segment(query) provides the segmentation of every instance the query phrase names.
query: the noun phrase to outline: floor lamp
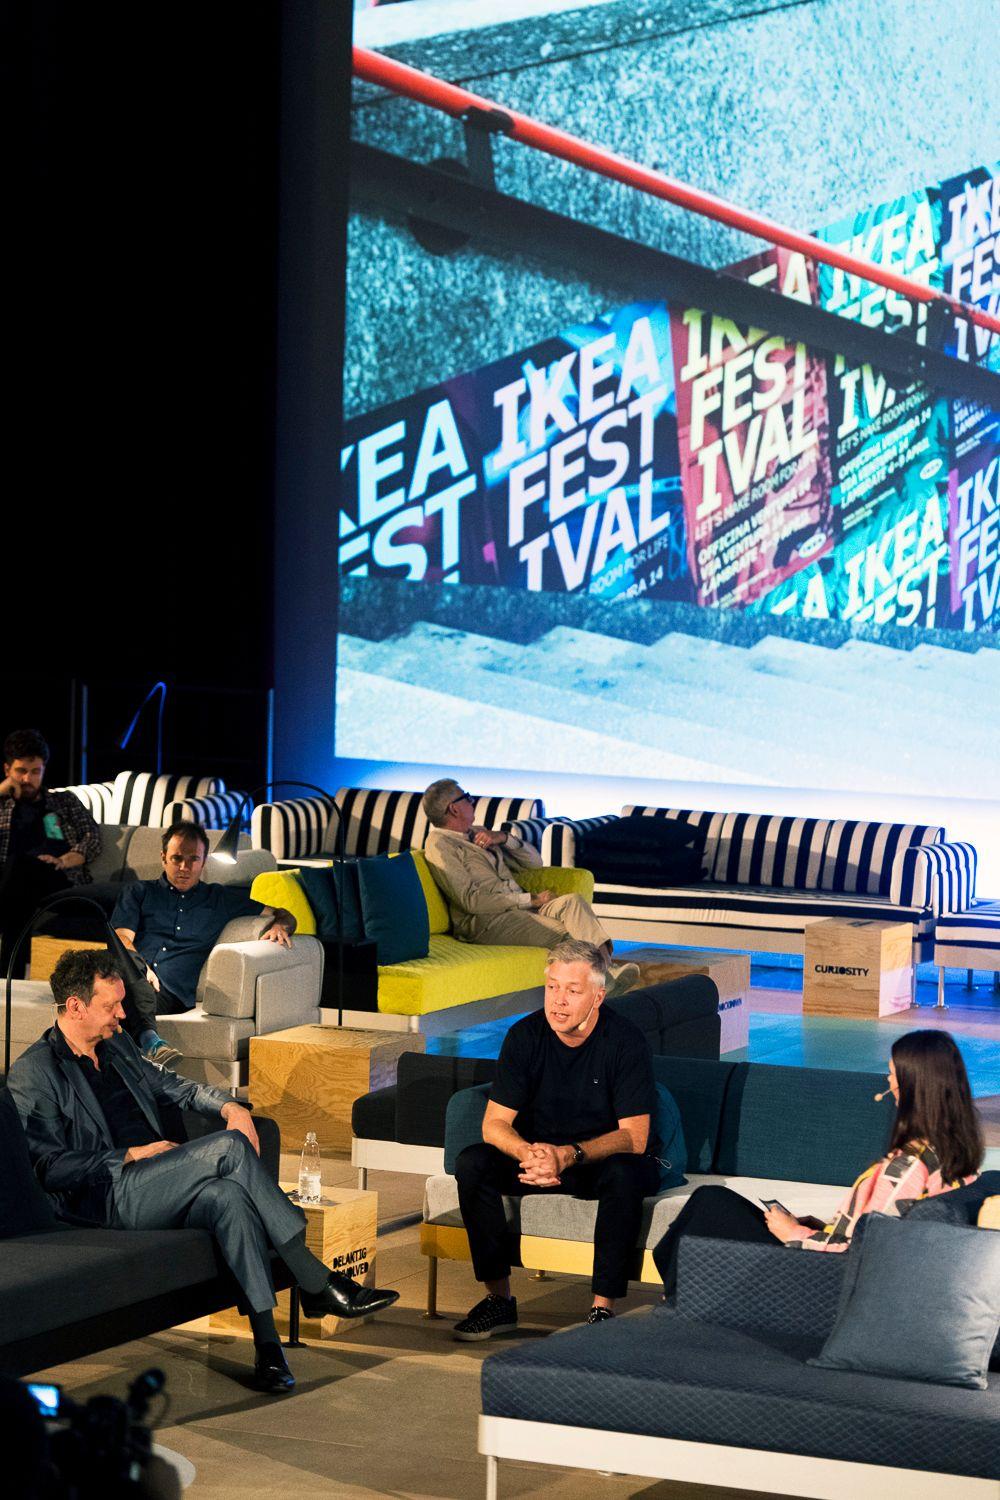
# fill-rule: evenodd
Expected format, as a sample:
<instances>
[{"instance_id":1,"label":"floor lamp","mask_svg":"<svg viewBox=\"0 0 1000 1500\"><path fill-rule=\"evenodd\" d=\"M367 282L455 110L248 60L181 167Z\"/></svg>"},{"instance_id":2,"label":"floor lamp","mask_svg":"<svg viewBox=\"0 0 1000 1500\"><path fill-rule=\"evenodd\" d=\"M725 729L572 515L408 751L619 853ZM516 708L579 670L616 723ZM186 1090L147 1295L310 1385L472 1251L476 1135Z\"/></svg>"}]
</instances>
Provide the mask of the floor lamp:
<instances>
[{"instance_id":1,"label":"floor lamp","mask_svg":"<svg viewBox=\"0 0 1000 1500\"><path fill-rule=\"evenodd\" d=\"M19 935L11 951L5 982L5 1017L4 1078L8 1075L10 1067L12 996L13 973L20 950L33 931L40 917L55 907L71 902L89 906L97 912L108 935L108 948L122 968L123 976L128 973L132 961L128 951L115 931L105 910L97 900L71 888L64 891L58 891L43 899Z\"/></svg>"},{"instance_id":2,"label":"floor lamp","mask_svg":"<svg viewBox=\"0 0 1000 1500\"><path fill-rule=\"evenodd\" d=\"M246 793L211 857L224 862L236 863L240 826L244 812L255 796L279 786L304 788L317 794L327 803L330 813L336 817L336 828L333 851L328 851L321 847L320 853L332 852L337 913L336 938L336 968L338 1007L338 1025L342 1025L344 968L343 959L343 908L346 874L342 811L329 791L314 784L296 779L279 779L261 785ZM325 834L322 843L327 844Z\"/></svg>"}]
</instances>

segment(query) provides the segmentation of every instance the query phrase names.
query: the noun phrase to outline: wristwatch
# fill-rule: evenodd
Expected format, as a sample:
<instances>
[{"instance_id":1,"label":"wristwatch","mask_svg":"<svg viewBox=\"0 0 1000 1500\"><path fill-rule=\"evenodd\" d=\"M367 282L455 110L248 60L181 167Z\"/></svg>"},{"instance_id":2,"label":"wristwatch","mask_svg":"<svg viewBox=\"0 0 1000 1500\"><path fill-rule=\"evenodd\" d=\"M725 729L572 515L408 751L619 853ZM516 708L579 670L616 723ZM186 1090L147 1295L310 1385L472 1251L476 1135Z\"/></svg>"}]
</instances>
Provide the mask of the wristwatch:
<instances>
[{"instance_id":1,"label":"wristwatch","mask_svg":"<svg viewBox=\"0 0 1000 1500\"><path fill-rule=\"evenodd\" d=\"M575 1154L573 1160L570 1165L575 1167L583 1164L586 1159L585 1154L581 1146L577 1143L570 1143Z\"/></svg>"}]
</instances>

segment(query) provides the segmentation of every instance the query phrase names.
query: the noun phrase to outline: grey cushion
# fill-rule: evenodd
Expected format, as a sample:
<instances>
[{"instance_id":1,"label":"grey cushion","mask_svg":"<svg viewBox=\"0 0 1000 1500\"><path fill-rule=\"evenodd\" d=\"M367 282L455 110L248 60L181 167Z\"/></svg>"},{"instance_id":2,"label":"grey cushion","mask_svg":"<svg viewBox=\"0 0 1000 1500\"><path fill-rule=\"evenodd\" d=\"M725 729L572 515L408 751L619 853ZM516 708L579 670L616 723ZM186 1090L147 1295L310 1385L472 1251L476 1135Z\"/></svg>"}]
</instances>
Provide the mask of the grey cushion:
<instances>
[{"instance_id":1,"label":"grey cushion","mask_svg":"<svg viewBox=\"0 0 1000 1500\"><path fill-rule=\"evenodd\" d=\"M854 1248L837 1321L815 1364L826 1369L857 1371L985 1390L987 1365L1000 1322L1000 1234L934 1221L901 1219L875 1213L870 1215L862 1242Z\"/></svg>"},{"instance_id":2,"label":"grey cushion","mask_svg":"<svg viewBox=\"0 0 1000 1500\"><path fill-rule=\"evenodd\" d=\"M816 1340L759 1336L686 1318L673 1309L661 1307L621 1317L595 1328L583 1327L496 1353L485 1360L482 1372L483 1412L491 1415L878 1464L1000 1479L1000 1376L992 1376L987 1391L972 1391L809 1367L805 1359L817 1350Z\"/></svg>"},{"instance_id":3,"label":"grey cushion","mask_svg":"<svg viewBox=\"0 0 1000 1500\"><path fill-rule=\"evenodd\" d=\"M82 1319L128 1307L141 1300L214 1278L218 1270L211 1236L202 1230L138 1231L87 1228L62 1230L46 1235L32 1235L5 1242L0 1260L0 1325L5 1343L39 1334Z\"/></svg>"}]
</instances>

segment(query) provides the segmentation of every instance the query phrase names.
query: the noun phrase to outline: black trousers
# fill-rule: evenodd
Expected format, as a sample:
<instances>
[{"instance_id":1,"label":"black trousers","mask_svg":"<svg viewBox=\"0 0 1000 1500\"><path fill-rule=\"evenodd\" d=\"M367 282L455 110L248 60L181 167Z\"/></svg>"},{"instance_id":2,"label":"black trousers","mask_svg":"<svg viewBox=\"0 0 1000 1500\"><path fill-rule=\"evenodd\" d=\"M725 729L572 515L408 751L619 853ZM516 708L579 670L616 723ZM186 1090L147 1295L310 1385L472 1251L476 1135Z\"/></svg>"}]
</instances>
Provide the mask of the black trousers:
<instances>
[{"instance_id":1,"label":"black trousers","mask_svg":"<svg viewBox=\"0 0 1000 1500\"><path fill-rule=\"evenodd\" d=\"M578 1198L599 1201L594 1239L593 1293L613 1298L625 1295L639 1235L643 1199L658 1191L659 1169L654 1159L646 1155L619 1154L563 1172L561 1186L549 1188L528 1186L518 1182L519 1163L491 1145L480 1143L464 1149L455 1162L461 1212L469 1240L475 1275L479 1281L501 1280L509 1274L512 1262L520 1263L504 1213L502 1198L542 1193L566 1193Z\"/></svg>"},{"instance_id":2,"label":"black trousers","mask_svg":"<svg viewBox=\"0 0 1000 1500\"><path fill-rule=\"evenodd\" d=\"M20 856L6 861L0 874L0 975L5 977L12 950L19 934L44 898L54 892L69 889L72 884L64 873L32 856ZM13 977L22 979L29 956L30 942L26 941L19 954Z\"/></svg>"},{"instance_id":3,"label":"black trousers","mask_svg":"<svg viewBox=\"0 0 1000 1500\"><path fill-rule=\"evenodd\" d=\"M705 1238L746 1241L777 1246L780 1242L768 1231L763 1210L746 1198L726 1187L710 1185L698 1188L691 1195L673 1223L654 1248L653 1258L664 1284L665 1293L670 1296L676 1289L679 1245L685 1235Z\"/></svg>"},{"instance_id":4,"label":"black trousers","mask_svg":"<svg viewBox=\"0 0 1000 1500\"><path fill-rule=\"evenodd\" d=\"M190 1008L185 1003L161 986L160 990L155 990L133 959L127 966L127 971L123 976L125 987L123 1006L125 1013L124 1030L138 1043L141 1035L146 1031L156 1029L156 1019L158 1015L180 1014Z\"/></svg>"}]
</instances>

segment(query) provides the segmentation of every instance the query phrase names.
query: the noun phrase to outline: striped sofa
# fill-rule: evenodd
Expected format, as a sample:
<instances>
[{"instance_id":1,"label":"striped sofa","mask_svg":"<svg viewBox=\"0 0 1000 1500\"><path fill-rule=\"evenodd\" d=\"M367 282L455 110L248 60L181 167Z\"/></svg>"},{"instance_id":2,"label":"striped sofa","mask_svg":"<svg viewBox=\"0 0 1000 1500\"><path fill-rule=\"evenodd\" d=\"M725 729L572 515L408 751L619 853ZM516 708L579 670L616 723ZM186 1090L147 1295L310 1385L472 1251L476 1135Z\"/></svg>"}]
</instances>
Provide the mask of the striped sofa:
<instances>
[{"instance_id":1,"label":"striped sofa","mask_svg":"<svg viewBox=\"0 0 1000 1500\"><path fill-rule=\"evenodd\" d=\"M994 973L994 988L1000 989L1000 900L983 898L970 901L967 908L942 915L936 925L933 961L938 967L939 1003L943 1005L945 968L965 968L968 973L968 986L972 986L974 973L978 970Z\"/></svg>"},{"instance_id":2,"label":"striped sofa","mask_svg":"<svg viewBox=\"0 0 1000 1500\"><path fill-rule=\"evenodd\" d=\"M422 791L340 788L333 799L343 821L344 853L349 856L365 857L423 848L430 827L420 807ZM337 836L336 814L331 814L331 799L317 796L258 805L251 818L251 847L268 850L281 863L299 864L331 853ZM475 803L474 822L492 830L524 819L533 830L541 826L544 810L537 799L483 796ZM539 839L535 834L530 839L537 847Z\"/></svg>"},{"instance_id":3,"label":"striped sofa","mask_svg":"<svg viewBox=\"0 0 1000 1500\"><path fill-rule=\"evenodd\" d=\"M97 823L136 826L166 827L183 813L175 814L175 807L189 805L187 799L204 798L225 793L225 783L217 777L202 777L122 771L111 781L70 786L58 789L71 792L85 805ZM218 825L206 823L209 827Z\"/></svg>"},{"instance_id":4,"label":"striped sofa","mask_svg":"<svg viewBox=\"0 0 1000 1500\"><path fill-rule=\"evenodd\" d=\"M674 819L694 825L705 835L704 882L687 887L651 888L637 885L597 883L593 907L613 937L627 940L769 952L803 952L805 929L811 922L835 916L913 923L915 960L930 958L936 918L964 910L974 901L977 855L971 844L947 842L940 826L630 806L620 816ZM546 865L574 866L588 830L618 819L617 815L581 820L536 818L516 827L536 843Z\"/></svg>"}]
</instances>

